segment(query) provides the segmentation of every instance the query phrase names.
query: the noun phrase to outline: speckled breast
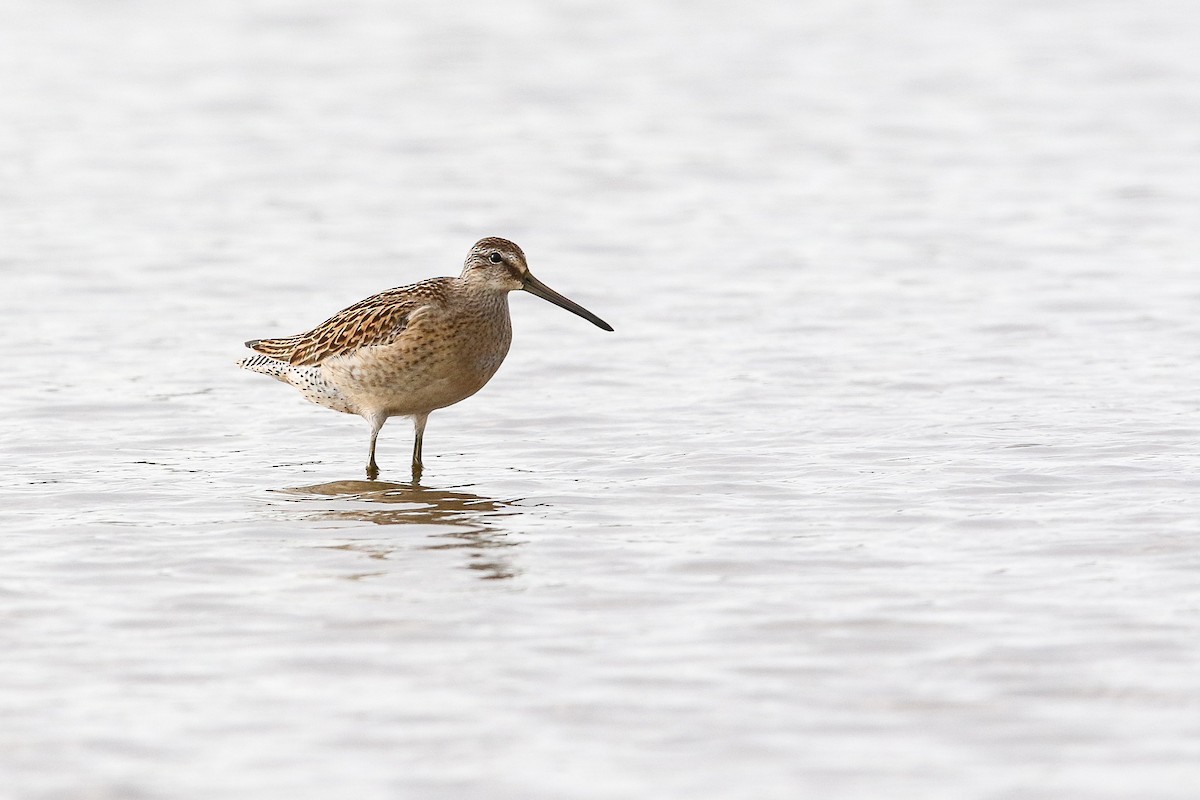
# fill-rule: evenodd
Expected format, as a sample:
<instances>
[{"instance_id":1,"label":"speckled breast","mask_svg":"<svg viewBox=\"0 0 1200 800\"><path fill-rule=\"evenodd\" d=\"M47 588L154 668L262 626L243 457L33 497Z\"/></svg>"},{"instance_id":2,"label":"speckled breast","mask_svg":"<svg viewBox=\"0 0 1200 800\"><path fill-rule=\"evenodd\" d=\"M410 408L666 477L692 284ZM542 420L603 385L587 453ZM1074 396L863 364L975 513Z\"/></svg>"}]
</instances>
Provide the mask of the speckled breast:
<instances>
[{"instance_id":1,"label":"speckled breast","mask_svg":"<svg viewBox=\"0 0 1200 800\"><path fill-rule=\"evenodd\" d=\"M507 354L511 341L511 326L505 306L502 313L474 313L426 317L407 335L393 344L361 349L343 357L332 359L322 366L329 380L338 386L363 414L384 413L390 416L421 414L454 404L479 391L496 372Z\"/></svg>"}]
</instances>

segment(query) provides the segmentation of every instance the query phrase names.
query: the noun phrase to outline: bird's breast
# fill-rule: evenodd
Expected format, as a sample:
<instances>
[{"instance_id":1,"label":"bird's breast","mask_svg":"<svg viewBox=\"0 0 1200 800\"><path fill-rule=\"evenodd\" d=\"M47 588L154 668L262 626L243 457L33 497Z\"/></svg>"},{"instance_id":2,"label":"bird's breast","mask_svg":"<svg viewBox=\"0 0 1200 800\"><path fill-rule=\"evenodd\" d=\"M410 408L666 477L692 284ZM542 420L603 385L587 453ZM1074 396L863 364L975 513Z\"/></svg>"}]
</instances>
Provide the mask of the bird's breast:
<instances>
[{"instance_id":1,"label":"bird's breast","mask_svg":"<svg viewBox=\"0 0 1200 800\"><path fill-rule=\"evenodd\" d=\"M511 345L511 328L507 313L466 313L442 316L431 315L412 327L400 341L390 345L363 349L335 364L328 364L336 382L357 400L358 408L383 409L394 415L421 413L454 404L480 390L499 369Z\"/></svg>"}]
</instances>

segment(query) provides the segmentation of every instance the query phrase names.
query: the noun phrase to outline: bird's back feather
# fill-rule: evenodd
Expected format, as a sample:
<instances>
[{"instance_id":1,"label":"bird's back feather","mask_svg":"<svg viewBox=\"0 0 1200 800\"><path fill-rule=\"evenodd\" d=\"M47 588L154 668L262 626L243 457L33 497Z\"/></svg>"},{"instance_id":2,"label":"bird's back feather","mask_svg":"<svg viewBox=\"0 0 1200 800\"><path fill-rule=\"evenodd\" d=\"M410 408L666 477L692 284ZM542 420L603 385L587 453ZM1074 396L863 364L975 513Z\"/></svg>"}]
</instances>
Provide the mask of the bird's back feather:
<instances>
[{"instance_id":1,"label":"bird's back feather","mask_svg":"<svg viewBox=\"0 0 1200 800\"><path fill-rule=\"evenodd\" d=\"M297 366L318 364L338 355L342 355L363 347L387 345L396 341L419 314L444 301L445 289L442 283L450 279L433 279L424 282L379 293L350 306L307 332L289 337L249 340L244 344L257 352Z\"/></svg>"}]
</instances>

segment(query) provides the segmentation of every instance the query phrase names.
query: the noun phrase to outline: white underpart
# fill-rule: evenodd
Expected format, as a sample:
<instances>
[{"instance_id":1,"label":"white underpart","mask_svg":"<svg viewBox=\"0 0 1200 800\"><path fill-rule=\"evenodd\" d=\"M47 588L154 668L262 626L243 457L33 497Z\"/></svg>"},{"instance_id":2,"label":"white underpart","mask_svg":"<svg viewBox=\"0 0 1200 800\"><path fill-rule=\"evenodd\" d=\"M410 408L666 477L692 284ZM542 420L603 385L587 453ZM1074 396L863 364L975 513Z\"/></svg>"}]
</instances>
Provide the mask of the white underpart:
<instances>
[{"instance_id":1,"label":"white underpart","mask_svg":"<svg viewBox=\"0 0 1200 800\"><path fill-rule=\"evenodd\" d=\"M298 366L261 354L239 360L238 366L251 371L270 376L296 387L306 399L321 406L345 413L358 413L339 390L325 379L320 366Z\"/></svg>"}]
</instances>

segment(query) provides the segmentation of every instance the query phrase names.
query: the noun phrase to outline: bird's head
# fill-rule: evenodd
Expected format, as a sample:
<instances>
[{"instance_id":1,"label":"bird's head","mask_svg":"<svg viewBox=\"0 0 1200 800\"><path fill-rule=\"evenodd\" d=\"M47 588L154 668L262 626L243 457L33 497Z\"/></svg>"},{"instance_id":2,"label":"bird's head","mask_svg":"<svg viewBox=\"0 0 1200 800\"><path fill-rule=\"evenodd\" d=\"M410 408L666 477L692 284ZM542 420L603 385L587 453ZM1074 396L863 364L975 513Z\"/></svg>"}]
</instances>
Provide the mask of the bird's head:
<instances>
[{"instance_id":1,"label":"bird's head","mask_svg":"<svg viewBox=\"0 0 1200 800\"><path fill-rule=\"evenodd\" d=\"M613 330L610 325L578 304L555 292L535 278L530 272L523 251L511 241L496 237L480 239L472 248L466 260L461 279L468 284L485 286L497 292L524 290L576 314L607 331Z\"/></svg>"}]
</instances>

